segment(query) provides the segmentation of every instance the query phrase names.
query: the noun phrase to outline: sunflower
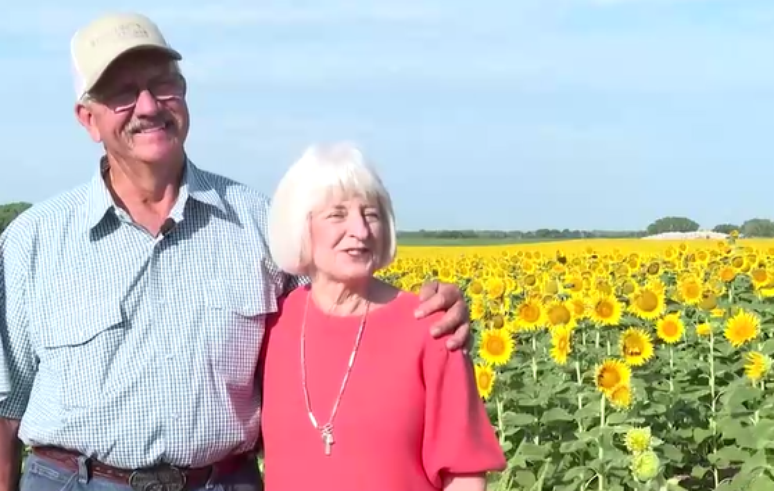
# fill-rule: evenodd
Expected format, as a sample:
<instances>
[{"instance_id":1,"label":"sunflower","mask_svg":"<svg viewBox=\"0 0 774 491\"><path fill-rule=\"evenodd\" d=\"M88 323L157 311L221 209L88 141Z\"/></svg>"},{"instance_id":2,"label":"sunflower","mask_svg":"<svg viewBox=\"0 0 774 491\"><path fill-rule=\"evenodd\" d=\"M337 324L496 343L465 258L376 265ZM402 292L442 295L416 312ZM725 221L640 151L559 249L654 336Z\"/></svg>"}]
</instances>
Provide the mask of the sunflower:
<instances>
[{"instance_id":1,"label":"sunflower","mask_svg":"<svg viewBox=\"0 0 774 491\"><path fill-rule=\"evenodd\" d=\"M488 298L500 298L504 295L505 291L505 284L504 280L500 277L491 277L486 280L485 287L487 294Z\"/></svg>"},{"instance_id":2,"label":"sunflower","mask_svg":"<svg viewBox=\"0 0 774 491\"><path fill-rule=\"evenodd\" d=\"M495 329L502 329L505 325L505 319L504 315L499 313L494 313L490 318L488 322L488 327Z\"/></svg>"},{"instance_id":3,"label":"sunflower","mask_svg":"<svg viewBox=\"0 0 774 491\"><path fill-rule=\"evenodd\" d=\"M471 300L470 305L470 316L471 320L475 321L483 318L486 312L486 305L481 297L476 297Z\"/></svg>"},{"instance_id":4,"label":"sunflower","mask_svg":"<svg viewBox=\"0 0 774 491\"><path fill-rule=\"evenodd\" d=\"M630 407L632 402L632 393L630 385L627 383L623 383L616 386L613 390L606 394L606 397L613 407L617 409L626 409Z\"/></svg>"},{"instance_id":5,"label":"sunflower","mask_svg":"<svg viewBox=\"0 0 774 491\"><path fill-rule=\"evenodd\" d=\"M537 277L533 274L529 274L525 275L522 279L522 286L525 288L530 288L534 287L537 283Z\"/></svg>"},{"instance_id":6,"label":"sunflower","mask_svg":"<svg viewBox=\"0 0 774 491\"><path fill-rule=\"evenodd\" d=\"M583 280L582 276L576 273L572 273L565 276L564 281L564 287L573 293L579 293L583 291Z\"/></svg>"},{"instance_id":7,"label":"sunflower","mask_svg":"<svg viewBox=\"0 0 774 491\"><path fill-rule=\"evenodd\" d=\"M510 359L515 347L515 343L508 329L484 329L481 334L481 338L479 348L479 355L486 363L498 366L506 364Z\"/></svg>"},{"instance_id":8,"label":"sunflower","mask_svg":"<svg viewBox=\"0 0 774 491\"><path fill-rule=\"evenodd\" d=\"M767 374L771 367L771 359L766 355L758 351L750 351L745 356L746 363L744 367L745 375L753 382L758 382Z\"/></svg>"},{"instance_id":9,"label":"sunflower","mask_svg":"<svg viewBox=\"0 0 774 491\"><path fill-rule=\"evenodd\" d=\"M640 289L631 296L629 309L638 317L645 320L652 320L658 318L663 314L665 307L665 297L663 292L659 292L648 286Z\"/></svg>"},{"instance_id":10,"label":"sunflower","mask_svg":"<svg viewBox=\"0 0 774 491\"><path fill-rule=\"evenodd\" d=\"M516 308L516 323L519 328L526 330L533 330L543 326L545 317L545 313L540 301L536 298L526 298Z\"/></svg>"},{"instance_id":11,"label":"sunflower","mask_svg":"<svg viewBox=\"0 0 774 491\"><path fill-rule=\"evenodd\" d=\"M484 399L488 399L491 395L496 377L494 370L489 365L475 364L475 376L478 393Z\"/></svg>"},{"instance_id":12,"label":"sunflower","mask_svg":"<svg viewBox=\"0 0 774 491\"><path fill-rule=\"evenodd\" d=\"M635 366L640 366L646 363L654 354L653 344L650 336L646 331L636 328L630 328L623 332L620 338L620 348L622 357L628 365Z\"/></svg>"},{"instance_id":13,"label":"sunflower","mask_svg":"<svg viewBox=\"0 0 774 491\"><path fill-rule=\"evenodd\" d=\"M703 310L708 311L712 311L717 307L718 301L716 293L712 289L705 288L702 293L702 298L698 306Z\"/></svg>"},{"instance_id":14,"label":"sunflower","mask_svg":"<svg viewBox=\"0 0 774 491\"><path fill-rule=\"evenodd\" d=\"M574 328L576 324L573 317L571 307L568 303L557 299L553 299L547 304L545 308L547 323L549 328L556 326L567 326Z\"/></svg>"},{"instance_id":15,"label":"sunflower","mask_svg":"<svg viewBox=\"0 0 774 491\"><path fill-rule=\"evenodd\" d=\"M629 366L619 360L613 359L608 359L596 368L595 379L595 383L598 390L603 393L608 394L621 384L628 385L631 378L631 370Z\"/></svg>"},{"instance_id":16,"label":"sunflower","mask_svg":"<svg viewBox=\"0 0 774 491\"><path fill-rule=\"evenodd\" d=\"M731 343L734 348L738 348L745 343L755 339L758 335L760 321L757 316L749 312L740 309L733 317L729 318L726 324L726 328L724 334L725 338Z\"/></svg>"},{"instance_id":17,"label":"sunflower","mask_svg":"<svg viewBox=\"0 0 774 491\"><path fill-rule=\"evenodd\" d=\"M484 286L482 282L477 279L473 279L467 286L466 292L470 297L474 298L481 297L484 293Z\"/></svg>"},{"instance_id":18,"label":"sunflower","mask_svg":"<svg viewBox=\"0 0 774 491\"><path fill-rule=\"evenodd\" d=\"M719 276L721 280L726 283L732 282L735 278L737 274L736 270L731 266L725 266L720 269Z\"/></svg>"},{"instance_id":19,"label":"sunflower","mask_svg":"<svg viewBox=\"0 0 774 491\"><path fill-rule=\"evenodd\" d=\"M709 336L712 332L712 328L710 324L706 322L695 325L695 329L697 336L701 337L705 337Z\"/></svg>"},{"instance_id":20,"label":"sunflower","mask_svg":"<svg viewBox=\"0 0 774 491\"><path fill-rule=\"evenodd\" d=\"M661 270L660 263L656 261L653 261L645 266L645 273L650 276L655 276L659 274Z\"/></svg>"},{"instance_id":21,"label":"sunflower","mask_svg":"<svg viewBox=\"0 0 774 491\"><path fill-rule=\"evenodd\" d=\"M571 308L573 314L573 318L577 321L587 318L588 314L588 305L586 300L582 296L578 295L570 298L568 303Z\"/></svg>"},{"instance_id":22,"label":"sunflower","mask_svg":"<svg viewBox=\"0 0 774 491\"><path fill-rule=\"evenodd\" d=\"M683 321L681 319L679 314L676 313L672 314L668 314L657 322L656 328L658 337L663 341L669 344L673 344L679 341L682 337L685 329Z\"/></svg>"},{"instance_id":23,"label":"sunflower","mask_svg":"<svg viewBox=\"0 0 774 491\"><path fill-rule=\"evenodd\" d=\"M560 286L557 280L549 278L545 280L542 286L542 290L544 294L552 296L559 293Z\"/></svg>"},{"instance_id":24,"label":"sunflower","mask_svg":"<svg viewBox=\"0 0 774 491\"><path fill-rule=\"evenodd\" d=\"M621 280L619 284L620 292L625 296L633 294L637 289L637 285L633 280L629 278L624 278L626 279Z\"/></svg>"},{"instance_id":25,"label":"sunflower","mask_svg":"<svg viewBox=\"0 0 774 491\"><path fill-rule=\"evenodd\" d=\"M560 365L566 365L568 356L571 352L571 336L573 331L572 328L566 325L559 325L551 329L551 341L552 347L550 351L550 355L555 362Z\"/></svg>"},{"instance_id":26,"label":"sunflower","mask_svg":"<svg viewBox=\"0 0 774 491\"><path fill-rule=\"evenodd\" d=\"M598 293L591 301L590 310L590 317L593 322L598 325L609 326L616 325L620 323L622 312L622 308L621 304L615 296L602 294Z\"/></svg>"},{"instance_id":27,"label":"sunflower","mask_svg":"<svg viewBox=\"0 0 774 491\"><path fill-rule=\"evenodd\" d=\"M757 290L770 286L774 280L771 273L767 268L763 267L759 267L751 270L749 273L751 279L754 287Z\"/></svg>"},{"instance_id":28,"label":"sunflower","mask_svg":"<svg viewBox=\"0 0 774 491\"><path fill-rule=\"evenodd\" d=\"M696 305L701 301L702 297L703 286L694 276L688 276L679 280L677 285L680 297L686 305Z\"/></svg>"}]
</instances>

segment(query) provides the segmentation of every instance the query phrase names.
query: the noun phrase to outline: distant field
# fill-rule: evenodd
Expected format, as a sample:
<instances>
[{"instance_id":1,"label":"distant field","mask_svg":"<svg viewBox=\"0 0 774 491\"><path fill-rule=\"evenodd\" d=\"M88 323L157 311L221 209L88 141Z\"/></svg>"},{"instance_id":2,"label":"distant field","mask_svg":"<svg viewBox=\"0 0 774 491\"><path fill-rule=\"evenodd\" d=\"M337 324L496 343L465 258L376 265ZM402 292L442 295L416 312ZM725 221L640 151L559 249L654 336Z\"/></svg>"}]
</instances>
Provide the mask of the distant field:
<instances>
[{"instance_id":1,"label":"distant field","mask_svg":"<svg viewBox=\"0 0 774 491\"><path fill-rule=\"evenodd\" d=\"M399 258L422 257L450 257L475 254L485 256L500 255L507 251L530 251L553 256L558 250L569 255L593 251L597 253L618 252L624 253L635 252L649 254L662 254L666 249L678 247L681 243L691 250L702 248L725 247L725 241L699 239L671 241L664 240L624 239L601 239L536 240L516 242L503 240L499 242L472 239L423 241L399 241ZM741 239L739 245L754 247L769 256L774 256L774 239Z\"/></svg>"},{"instance_id":2,"label":"distant field","mask_svg":"<svg viewBox=\"0 0 774 491\"><path fill-rule=\"evenodd\" d=\"M539 239L491 238L470 238L454 239L432 238L421 238L409 237L398 239L399 245L408 246L450 246L455 247L501 245L516 244L524 244L550 242L558 242L578 239Z\"/></svg>"}]
</instances>

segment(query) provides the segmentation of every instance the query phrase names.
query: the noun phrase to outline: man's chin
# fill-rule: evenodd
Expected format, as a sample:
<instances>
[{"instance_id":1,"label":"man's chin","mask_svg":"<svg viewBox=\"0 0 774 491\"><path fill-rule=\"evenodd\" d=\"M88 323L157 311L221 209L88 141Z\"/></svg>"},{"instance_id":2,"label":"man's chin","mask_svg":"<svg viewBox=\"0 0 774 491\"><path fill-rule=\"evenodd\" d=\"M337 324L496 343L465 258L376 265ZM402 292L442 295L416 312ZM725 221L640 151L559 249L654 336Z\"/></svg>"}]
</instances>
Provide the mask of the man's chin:
<instances>
[{"instance_id":1,"label":"man's chin","mask_svg":"<svg viewBox=\"0 0 774 491\"><path fill-rule=\"evenodd\" d=\"M173 163L177 164L183 153L181 146L175 141L166 141L162 142L157 142L135 145L132 152L135 158L141 161L160 165Z\"/></svg>"}]
</instances>

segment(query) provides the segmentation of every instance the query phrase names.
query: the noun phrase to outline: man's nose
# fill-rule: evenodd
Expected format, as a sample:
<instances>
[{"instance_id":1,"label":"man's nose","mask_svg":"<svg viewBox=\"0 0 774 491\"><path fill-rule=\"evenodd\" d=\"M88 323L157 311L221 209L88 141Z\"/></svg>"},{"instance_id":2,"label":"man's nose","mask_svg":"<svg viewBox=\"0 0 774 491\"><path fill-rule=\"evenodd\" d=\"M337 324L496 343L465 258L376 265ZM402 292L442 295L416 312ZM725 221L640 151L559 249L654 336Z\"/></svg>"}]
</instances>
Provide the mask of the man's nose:
<instances>
[{"instance_id":1,"label":"man's nose","mask_svg":"<svg viewBox=\"0 0 774 491\"><path fill-rule=\"evenodd\" d=\"M152 116L159 112L159 103L151 93L149 90L145 89L140 91L138 95L134 111L136 115Z\"/></svg>"}]
</instances>

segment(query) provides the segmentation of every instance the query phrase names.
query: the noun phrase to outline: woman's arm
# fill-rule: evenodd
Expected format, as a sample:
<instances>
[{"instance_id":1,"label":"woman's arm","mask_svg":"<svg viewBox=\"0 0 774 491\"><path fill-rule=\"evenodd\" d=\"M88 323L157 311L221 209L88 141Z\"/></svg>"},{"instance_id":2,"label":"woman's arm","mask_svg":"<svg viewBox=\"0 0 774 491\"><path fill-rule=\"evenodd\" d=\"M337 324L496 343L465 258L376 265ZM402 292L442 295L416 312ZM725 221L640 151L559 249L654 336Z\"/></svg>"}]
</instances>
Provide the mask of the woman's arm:
<instances>
[{"instance_id":1,"label":"woman's arm","mask_svg":"<svg viewBox=\"0 0 774 491\"><path fill-rule=\"evenodd\" d=\"M425 407L425 419L422 454L423 465L428 478L437 487L449 491L481 491L486 489L486 473L505 470L506 462L504 454L484 404L478 393L472 360L463 350L449 351L443 338L434 339L427 336L423 353L422 368L426 394Z\"/></svg>"},{"instance_id":2,"label":"woman's arm","mask_svg":"<svg viewBox=\"0 0 774 491\"><path fill-rule=\"evenodd\" d=\"M443 487L444 491L486 491L486 474L481 474L479 475L457 475L445 478Z\"/></svg>"}]
</instances>

